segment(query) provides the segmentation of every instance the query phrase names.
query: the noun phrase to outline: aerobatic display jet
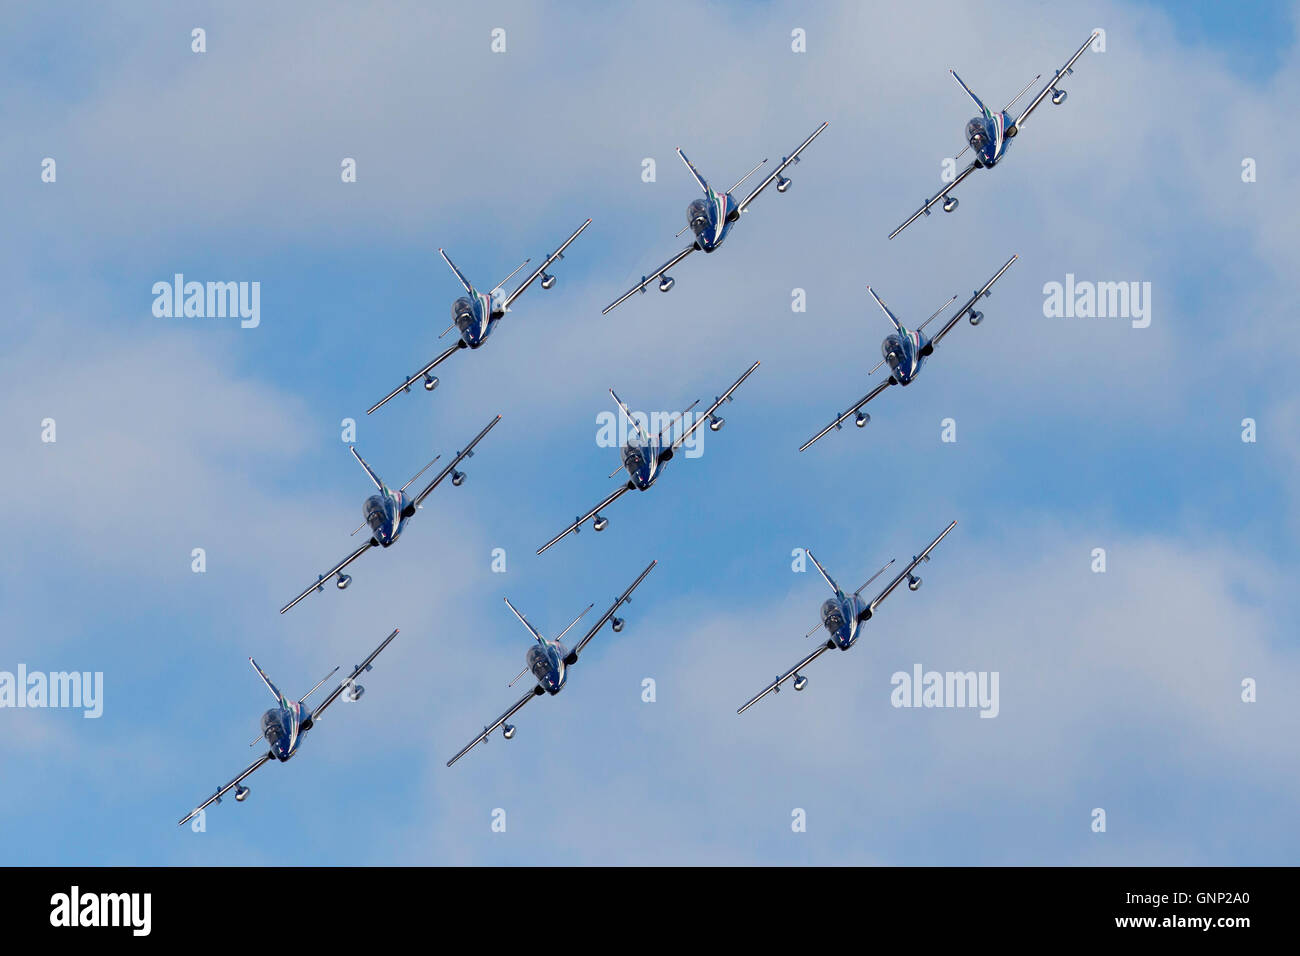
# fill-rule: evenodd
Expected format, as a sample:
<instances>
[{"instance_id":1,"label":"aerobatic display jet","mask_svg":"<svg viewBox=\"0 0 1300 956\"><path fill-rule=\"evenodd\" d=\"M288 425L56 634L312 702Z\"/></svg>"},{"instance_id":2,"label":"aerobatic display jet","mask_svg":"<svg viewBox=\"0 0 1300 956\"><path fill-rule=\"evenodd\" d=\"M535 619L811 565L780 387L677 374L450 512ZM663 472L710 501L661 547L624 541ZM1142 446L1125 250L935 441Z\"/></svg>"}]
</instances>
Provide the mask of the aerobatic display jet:
<instances>
[{"instance_id":1,"label":"aerobatic display jet","mask_svg":"<svg viewBox=\"0 0 1300 956\"><path fill-rule=\"evenodd\" d=\"M628 435L628 440L621 450L622 464L608 476L613 477L621 471L627 471L628 479L593 509L576 518L574 522L538 550L539 555L570 534L577 533L587 520L592 519L594 531L604 531L609 520L599 512L630 490L647 491L656 483L668 463L696 430L707 420L712 431L716 432L723 427L725 420L715 414L724 402L732 401L731 395L760 364L757 360L749 369L688 426L684 427L678 437L670 443L667 438L675 422L691 412L698 400L673 418L658 435L650 435L611 388L610 393L632 428Z\"/></svg>"},{"instance_id":2,"label":"aerobatic display jet","mask_svg":"<svg viewBox=\"0 0 1300 956\"><path fill-rule=\"evenodd\" d=\"M530 674L536 683L528 692L446 763L449 767L480 743L484 742L496 728L501 727L503 737L508 740L514 738L516 727L506 722L535 697L558 694L566 684L570 667L576 664L587 645L608 621L615 632L621 632L625 625L625 619L614 616L623 604L630 602L632 593L657 564L657 560L651 562L570 651L563 645L562 639L594 605L590 605L553 640L548 640L506 599L505 603L528 631L535 643L527 650L525 667L508 686L513 685L526 674Z\"/></svg>"},{"instance_id":3,"label":"aerobatic display jet","mask_svg":"<svg viewBox=\"0 0 1300 956\"><path fill-rule=\"evenodd\" d=\"M678 147L677 153L703 192L705 197L694 199L687 207L687 226L677 233L678 237L689 229L695 237L692 243L607 306L601 312L606 314L636 293L644 293L649 283L657 279L660 292L670 292L676 281L666 273L694 251L712 253L718 249L731 232L733 226L748 210L751 203L770 185L775 183L779 193L786 193L792 181L783 174L787 169L800 161L799 154L829 125L824 122L786 158L756 187L741 200L732 194L768 160L760 162L726 192L720 193L714 190Z\"/></svg>"},{"instance_id":4,"label":"aerobatic display jet","mask_svg":"<svg viewBox=\"0 0 1300 956\"><path fill-rule=\"evenodd\" d=\"M371 533L367 541L337 565L322 575L311 585L279 611L283 614L313 592L323 590L325 581L334 576L337 589L347 589L352 577L343 571L368 550L374 547L388 548L397 541L410 518L414 516L430 493L450 474L454 486L461 486L467 475L456 468L462 460L472 456L474 447L501 419L498 414L424 489L414 496L407 496L406 489L439 459L435 458L398 490L390 489L352 447L351 452L379 491L367 498L363 506L364 521L352 534L356 534L368 526Z\"/></svg>"},{"instance_id":5,"label":"aerobatic display jet","mask_svg":"<svg viewBox=\"0 0 1300 956\"><path fill-rule=\"evenodd\" d=\"M1008 111L1032 85L1033 81L999 112L993 113L953 71L949 70L956 81L975 104L980 113L966 124L965 133L967 144L954 159L960 159L968 149L973 151L973 160L947 184L889 235L891 240L922 215L928 215L935 204L941 202L944 212L953 212L958 206L957 198L949 194L974 171L983 168L992 168L999 163L1031 114L1050 93L1053 104L1060 105L1066 101L1066 91L1059 86L1064 77L1072 74L1074 64L1097 38L1098 34L1094 32L1042 89L1019 115L1013 118Z\"/></svg>"},{"instance_id":6,"label":"aerobatic display jet","mask_svg":"<svg viewBox=\"0 0 1300 956\"><path fill-rule=\"evenodd\" d=\"M355 681L361 674L370 670L375 659L398 634L395 628L382 643L336 687L314 711L305 705L308 697L338 671L337 666L301 698L295 701L286 697L250 656L250 662L276 701L276 705L264 713L261 720L262 732L249 746L265 741L269 749L242 772L179 821L182 826L213 803L220 803L223 796L233 789L236 801L243 802L252 791L242 782L263 765L272 760L287 762L297 753L306 734L313 729L326 710L342 695L349 701L359 701L365 689Z\"/></svg>"},{"instance_id":7,"label":"aerobatic display jet","mask_svg":"<svg viewBox=\"0 0 1300 956\"><path fill-rule=\"evenodd\" d=\"M919 590L921 579L913 573L920 563L929 561L929 554L956 524L955 519L871 601L865 602L859 595L894 562L889 562L851 595L846 595L809 551L805 551L835 595L823 603L820 611L821 623L808 632L807 637L824 628L828 636L815 650L786 672L778 677L758 694L737 710L740 715L768 694L779 692L782 684L792 678L795 691L803 691L809 679L800 672L810 663L829 650L848 651L861 635L865 624L888 596L905 580L912 591Z\"/></svg>"},{"instance_id":8,"label":"aerobatic display jet","mask_svg":"<svg viewBox=\"0 0 1300 956\"><path fill-rule=\"evenodd\" d=\"M515 301L540 277L542 289L552 289L558 278L547 271L563 254L568 247L591 223L590 217L554 252L511 293L506 294L503 286L529 263L528 259L488 292L478 291L452 262L443 249L438 251L465 290L465 295L456 299L451 306L451 324L439 335L440 339L455 328L460 336L456 343L412 375L367 411L370 415L402 392L407 392L422 379L424 388L431 392L439 383L439 379L431 374L434 369L461 349L478 349L484 344Z\"/></svg>"},{"instance_id":9,"label":"aerobatic display jet","mask_svg":"<svg viewBox=\"0 0 1300 956\"><path fill-rule=\"evenodd\" d=\"M981 298L989 297L993 285L1017 259L1019 255L1014 255L952 315L932 338L925 337L923 329L957 298L954 296L914 330L907 329L869 285L867 290L889 319L894 329L884 340L881 347L883 358L868 374L874 374L882 365L889 364L891 375L800 447L801 453L831 431L842 427L843 422L856 413L855 425L863 428L870 420L870 415L860 409L889 387L895 385L907 386L914 381L928 358L939 344L963 317L967 317L972 326L980 325L984 314L974 308Z\"/></svg>"}]
</instances>

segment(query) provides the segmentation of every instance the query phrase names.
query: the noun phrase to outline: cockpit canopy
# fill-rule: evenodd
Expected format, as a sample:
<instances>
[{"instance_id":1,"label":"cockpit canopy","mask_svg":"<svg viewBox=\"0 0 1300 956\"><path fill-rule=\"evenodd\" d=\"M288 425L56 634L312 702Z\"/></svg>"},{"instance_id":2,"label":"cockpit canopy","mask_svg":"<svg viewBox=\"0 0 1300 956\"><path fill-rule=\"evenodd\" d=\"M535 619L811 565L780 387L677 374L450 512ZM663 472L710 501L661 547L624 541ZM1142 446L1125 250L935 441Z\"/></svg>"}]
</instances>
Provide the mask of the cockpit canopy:
<instances>
[{"instance_id":1,"label":"cockpit canopy","mask_svg":"<svg viewBox=\"0 0 1300 956\"><path fill-rule=\"evenodd\" d=\"M262 732L272 749L278 752L283 752L287 747L290 736L289 712L279 708L274 708L265 712L262 717Z\"/></svg>"},{"instance_id":2,"label":"cockpit canopy","mask_svg":"<svg viewBox=\"0 0 1300 956\"><path fill-rule=\"evenodd\" d=\"M541 683L545 682L552 669L548 656L539 648L531 649L529 656L530 659L529 668L534 677Z\"/></svg>"},{"instance_id":3,"label":"cockpit canopy","mask_svg":"<svg viewBox=\"0 0 1300 956\"><path fill-rule=\"evenodd\" d=\"M556 647L549 644L544 647L539 643L529 649L526 658L528 668L539 685L551 693L557 692L564 682L564 668Z\"/></svg>"},{"instance_id":4,"label":"cockpit canopy","mask_svg":"<svg viewBox=\"0 0 1300 956\"><path fill-rule=\"evenodd\" d=\"M375 494L366 499L364 510L365 518L375 538L381 542L385 541L391 534L397 523L398 517L393 499L385 495Z\"/></svg>"},{"instance_id":5,"label":"cockpit canopy","mask_svg":"<svg viewBox=\"0 0 1300 956\"><path fill-rule=\"evenodd\" d=\"M451 314L454 322L459 329L463 330L474 321L473 305L469 297L461 296L454 301L451 307Z\"/></svg>"},{"instance_id":6,"label":"cockpit canopy","mask_svg":"<svg viewBox=\"0 0 1300 956\"><path fill-rule=\"evenodd\" d=\"M711 226L712 205L706 200L701 197L692 201L688 206L687 214L690 228L697 237Z\"/></svg>"},{"instance_id":7,"label":"cockpit canopy","mask_svg":"<svg viewBox=\"0 0 1300 956\"><path fill-rule=\"evenodd\" d=\"M885 338L881 345L882 355L892 370L905 360L904 346L899 336L891 334Z\"/></svg>"},{"instance_id":8,"label":"cockpit canopy","mask_svg":"<svg viewBox=\"0 0 1300 956\"><path fill-rule=\"evenodd\" d=\"M821 608L821 616L823 623L830 632L837 633L842 630L846 622L840 602L834 599L826 599Z\"/></svg>"},{"instance_id":9,"label":"cockpit canopy","mask_svg":"<svg viewBox=\"0 0 1300 956\"><path fill-rule=\"evenodd\" d=\"M977 152L982 151L988 140L987 130L983 118L975 117L970 120L966 127L966 139Z\"/></svg>"}]
</instances>

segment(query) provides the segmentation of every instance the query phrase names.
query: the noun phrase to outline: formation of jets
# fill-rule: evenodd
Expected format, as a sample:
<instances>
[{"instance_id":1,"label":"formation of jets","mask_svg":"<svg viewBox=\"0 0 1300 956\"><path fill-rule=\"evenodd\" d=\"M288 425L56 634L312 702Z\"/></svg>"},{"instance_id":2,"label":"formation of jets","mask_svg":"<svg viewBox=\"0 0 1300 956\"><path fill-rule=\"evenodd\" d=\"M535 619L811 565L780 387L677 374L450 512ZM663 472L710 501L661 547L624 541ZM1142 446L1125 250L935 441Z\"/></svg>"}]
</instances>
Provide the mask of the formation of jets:
<instances>
[{"instance_id":1,"label":"formation of jets","mask_svg":"<svg viewBox=\"0 0 1300 956\"><path fill-rule=\"evenodd\" d=\"M698 399L656 431L609 389L628 428L620 447L620 465L609 475L627 474L620 486L536 551L539 556L590 521L595 532L605 530L610 519L602 512L630 490L649 491L704 423L715 433L725 424L718 411L758 367L757 360L704 410L694 414ZM367 410L370 415L419 382L430 392L440 383L433 371L458 351L480 349L515 302L536 282L550 290L558 280L551 270L593 220L587 219L509 294L504 286L529 265L529 259L485 293L475 288L442 249L438 251L465 292L451 303L451 322L438 338L456 330L458 340ZM787 172L828 125L824 121L742 199L737 192L768 160L761 161L725 192L716 191L678 148L677 153L704 194L687 205L687 226L693 242L602 309L604 315L657 280L660 291L671 291L676 281L668 273L693 252L715 253L757 197L773 184L781 194L791 186ZM502 418L498 413L418 494L407 490L439 460L437 456L397 490L390 488L352 446L351 452L377 490L363 502L363 521L353 533L369 532L360 545L280 609L282 614L331 581L342 591L352 582L347 569L369 549L391 547L430 495L448 476L457 487L466 479L460 465ZM959 297L955 295L914 329L907 327L869 285L867 291L893 327L881 345L882 358L868 375L888 364L888 376L799 448L801 452L852 417L860 428L871 419L863 408L892 385L907 387L962 318L977 326L984 317L977 307L1019 256L1013 255L928 337L924 330ZM814 649L737 710L740 714L790 681L796 691L806 688L806 667L829 650L849 651L882 604L904 581L915 592L922 582L915 572L957 524L954 519L870 601L862 593L895 563L892 559L852 593L847 595L811 553L805 552L834 595L821 605L819 624L807 633L826 632ZM533 697L556 696L566 685L570 671L605 624L620 633L626 622L617 614L658 563L653 560L571 649L562 641L595 605L590 605L552 640L545 637L507 598L506 605L532 637L523 669L509 686L530 675L531 688L446 763L449 768L500 728L504 739L513 739L516 728L510 721ZM250 657L250 662L277 702L263 714L257 742L265 743L266 752L181 820L185 824L233 790L236 801L243 802L250 792L244 781L267 761L287 762L299 751L303 739L338 698L356 702L364 692L357 679L399 633L396 629L312 711L306 700L338 671L337 667L299 700L288 699ZM938 203L949 213L958 206L952 191L975 170L997 166L1029 117L1048 96L1058 106L1067 96L1060 84L1098 35L1093 33L1017 116L1009 111L1032 86L1033 80L1000 112L991 112L954 71L952 75L980 111L966 126L966 148L974 154L969 164L890 235L891 239Z\"/></svg>"}]
</instances>

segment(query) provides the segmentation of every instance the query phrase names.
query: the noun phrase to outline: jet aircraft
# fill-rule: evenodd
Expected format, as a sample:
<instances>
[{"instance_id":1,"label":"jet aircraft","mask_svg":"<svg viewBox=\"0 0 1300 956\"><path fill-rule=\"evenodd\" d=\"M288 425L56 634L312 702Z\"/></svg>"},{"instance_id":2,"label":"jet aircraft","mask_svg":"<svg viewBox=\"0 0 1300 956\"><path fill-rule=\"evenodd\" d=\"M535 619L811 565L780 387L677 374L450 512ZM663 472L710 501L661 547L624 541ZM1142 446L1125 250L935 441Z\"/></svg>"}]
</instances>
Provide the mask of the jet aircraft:
<instances>
[{"instance_id":1,"label":"jet aircraft","mask_svg":"<svg viewBox=\"0 0 1300 956\"><path fill-rule=\"evenodd\" d=\"M1000 162L1027 119L1050 93L1054 106L1065 102L1067 94L1060 86L1061 79L1072 73L1074 64L1097 38L1098 34L1094 32L1032 100L1026 109L1013 119L1008 111L1032 85L1033 80L1001 111L993 114L953 70L949 70L956 81L975 104L980 114L966 123L965 134L967 145L955 158L959 159L969 148L974 154L972 161L937 193L889 235L891 240L922 215L929 215L932 207L941 201L944 212L953 212L958 206L957 198L949 194L974 171L983 168L992 168Z\"/></svg>"},{"instance_id":2,"label":"jet aircraft","mask_svg":"<svg viewBox=\"0 0 1300 956\"><path fill-rule=\"evenodd\" d=\"M442 248L438 251L465 290L465 294L454 301L451 308L452 323L439 335L440 339L453 329L458 329L459 337L456 343L415 373L368 410L370 415L401 392L409 392L412 384L423 378L424 389L431 392L439 383L439 379L431 374L436 367L462 349L478 349L483 345L512 305L532 283L540 277L542 289L551 289L558 279L547 271L592 221L589 217L575 232L511 293L505 294L503 286L531 260L526 261L487 293L478 291L451 261Z\"/></svg>"},{"instance_id":3,"label":"jet aircraft","mask_svg":"<svg viewBox=\"0 0 1300 956\"><path fill-rule=\"evenodd\" d=\"M621 451L622 465L609 474L610 478L624 470L628 473L628 480L587 513L576 518L574 522L538 550L539 555L570 534L577 533L586 521L594 518L593 529L602 532L608 524L608 519L600 514L601 510L630 490L648 491L662 474L666 465L700 425L707 420L712 431L718 432L726 421L715 413L724 402L732 401L731 395L760 364L757 360L747 371L671 442L666 440L676 420L690 413L697 401L677 416L656 437L648 434L611 387L610 392L622 413L633 427Z\"/></svg>"},{"instance_id":4,"label":"jet aircraft","mask_svg":"<svg viewBox=\"0 0 1300 956\"><path fill-rule=\"evenodd\" d=\"M632 593L658 563L656 559L650 563L574 647L571 651L564 646L562 639L594 605L590 605L553 640L548 640L506 599L505 603L528 631L535 642L526 653L526 666L508 686L513 685L526 674L531 674L536 683L529 691L446 763L449 767L480 743L484 742L495 729L502 727L502 736L508 740L514 738L516 727L506 722L535 697L558 694L566 684L569 670L578 660L584 649L608 621L614 632L622 632L626 620L614 616L622 605L630 602Z\"/></svg>"},{"instance_id":5,"label":"jet aircraft","mask_svg":"<svg viewBox=\"0 0 1300 956\"><path fill-rule=\"evenodd\" d=\"M847 651L854 645L864 630L863 626L888 596L905 580L912 591L919 590L921 579L913 573L920 563L929 561L929 554L956 524L955 519L870 602L864 601L860 595L893 561L883 567L851 595L846 595L809 551L808 556L834 593L821 607L821 623L808 632L809 637L823 626L828 634L827 639L791 669L779 676L758 694L737 710L740 715L768 694L779 692L781 684L794 677L793 688L800 692L806 687L808 679L801 672L807 665L827 651L836 649Z\"/></svg>"},{"instance_id":6,"label":"jet aircraft","mask_svg":"<svg viewBox=\"0 0 1300 956\"><path fill-rule=\"evenodd\" d=\"M991 287L1018 258L1016 253L1003 266L954 313L932 338L927 338L922 330L955 299L955 295L914 330L908 330L868 285L867 290L889 319L895 330L884 339L881 348L883 358L868 374L873 374L884 364L890 365L891 375L800 447L800 453L831 431L842 427L842 423L857 412L855 424L863 428L870 420L870 415L860 410L875 397L893 385L907 386L916 378L928 358L943 339L965 315L973 327L983 321L983 313L974 308L980 299L991 296Z\"/></svg>"},{"instance_id":7,"label":"jet aircraft","mask_svg":"<svg viewBox=\"0 0 1300 956\"><path fill-rule=\"evenodd\" d=\"M790 156L784 157L779 165L761 183L741 200L733 194L767 159L760 162L726 192L720 193L714 190L678 147L677 153L704 193L704 197L693 200L687 207L687 226L677 233L677 237L689 229L695 237L692 243L603 309L601 314L606 314L637 292L644 293L648 284L657 278L660 292L669 292L676 282L666 273L694 251L712 253L718 249L753 201L770 185L775 182L779 193L786 193L792 181L783 174L789 167L800 162L799 154L829 125L824 121Z\"/></svg>"},{"instance_id":8,"label":"jet aircraft","mask_svg":"<svg viewBox=\"0 0 1300 956\"><path fill-rule=\"evenodd\" d=\"M498 414L422 491L413 496L406 495L406 489L439 459L435 458L398 490L391 490L352 447L351 452L379 491L367 498L363 506L364 521L352 534L356 534L369 525L371 533L368 541L323 575L279 611L283 614L313 592L324 590L324 581L335 576L337 589L343 590L349 586L352 578L343 571L368 550L374 547L388 548L397 541L410 518L414 516L430 493L450 474L454 486L460 486L466 478L465 472L459 471L456 466L464 459L473 455L474 446L501 420Z\"/></svg>"},{"instance_id":9,"label":"jet aircraft","mask_svg":"<svg viewBox=\"0 0 1300 956\"><path fill-rule=\"evenodd\" d=\"M316 724L329 706L341 695L350 701L360 700L365 688L355 682L359 675L372 669L374 660L400 632L395 628L375 650L343 680L313 712L306 704L308 697L338 671L337 667L298 700L289 700L250 656L250 662L276 701L276 706L266 711L261 718L262 732L250 746L264 740L269 749L237 776L179 821L182 826L213 803L220 803L223 796L233 788L236 801L243 802L252 791L242 782L264 764L272 760L285 763L298 752L305 736Z\"/></svg>"}]
</instances>

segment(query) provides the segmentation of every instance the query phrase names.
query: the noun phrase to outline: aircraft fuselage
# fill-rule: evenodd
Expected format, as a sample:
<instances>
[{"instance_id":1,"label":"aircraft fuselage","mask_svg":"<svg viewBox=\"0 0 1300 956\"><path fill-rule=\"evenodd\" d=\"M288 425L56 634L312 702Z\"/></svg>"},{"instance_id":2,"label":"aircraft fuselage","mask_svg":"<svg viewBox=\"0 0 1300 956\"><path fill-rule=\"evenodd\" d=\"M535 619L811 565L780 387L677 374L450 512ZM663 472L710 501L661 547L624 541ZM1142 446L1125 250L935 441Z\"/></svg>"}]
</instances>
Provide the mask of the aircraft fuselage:
<instances>
[{"instance_id":1,"label":"aircraft fuselage","mask_svg":"<svg viewBox=\"0 0 1300 956\"><path fill-rule=\"evenodd\" d=\"M454 301L451 308L451 314L464 346L473 349L481 347L494 330L504 313L498 310L492 295L475 291L471 296L461 296Z\"/></svg>"},{"instance_id":2,"label":"aircraft fuselage","mask_svg":"<svg viewBox=\"0 0 1300 956\"><path fill-rule=\"evenodd\" d=\"M966 125L966 138L981 166L992 167L1005 155L1010 141L1017 133L1012 118L1004 111L988 116L975 116Z\"/></svg>"},{"instance_id":3,"label":"aircraft fuselage","mask_svg":"<svg viewBox=\"0 0 1300 956\"><path fill-rule=\"evenodd\" d=\"M405 493L385 488L384 490L367 498L363 507L363 513L370 528L372 545L386 548L392 545L399 537L407 521L414 512L411 501Z\"/></svg>"},{"instance_id":4,"label":"aircraft fuselage","mask_svg":"<svg viewBox=\"0 0 1300 956\"><path fill-rule=\"evenodd\" d=\"M262 732L269 746L271 755L281 762L286 762L297 752L304 734L312 727L312 712L300 702L294 701L287 706L269 709L262 716Z\"/></svg>"},{"instance_id":5,"label":"aircraft fuselage","mask_svg":"<svg viewBox=\"0 0 1300 956\"><path fill-rule=\"evenodd\" d=\"M904 329L892 333L885 338L881 347L882 356L890 367L892 377L901 385L907 385L916 377L925 361L924 352L930 341L920 332Z\"/></svg>"},{"instance_id":6,"label":"aircraft fuselage","mask_svg":"<svg viewBox=\"0 0 1300 956\"><path fill-rule=\"evenodd\" d=\"M623 465L629 476L630 483L637 489L644 491L649 489L661 474L668 459L663 457L663 451L655 440L644 443L630 441L622 450Z\"/></svg>"},{"instance_id":7,"label":"aircraft fuselage","mask_svg":"<svg viewBox=\"0 0 1300 956\"><path fill-rule=\"evenodd\" d=\"M860 616L867 608L857 595L828 598L821 606L821 618L832 643L841 650L848 650L857 640L862 630Z\"/></svg>"},{"instance_id":8,"label":"aircraft fuselage","mask_svg":"<svg viewBox=\"0 0 1300 956\"><path fill-rule=\"evenodd\" d=\"M739 217L738 202L728 193L718 194L709 187L705 197L694 200L688 205L687 212L688 223L695 237L696 248L707 253L715 251L722 243Z\"/></svg>"},{"instance_id":9,"label":"aircraft fuselage","mask_svg":"<svg viewBox=\"0 0 1300 956\"><path fill-rule=\"evenodd\" d=\"M567 679L567 669L565 661L569 654L563 645L558 642L547 641L545 644L537 643L530 647L526 656L527 666L540 687L547 693L553 695L558 693L563 687Z\"/></svg>"}]
</instances>

